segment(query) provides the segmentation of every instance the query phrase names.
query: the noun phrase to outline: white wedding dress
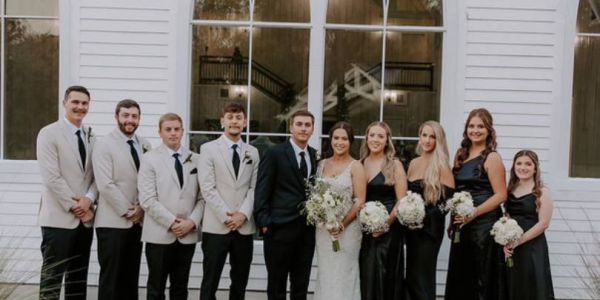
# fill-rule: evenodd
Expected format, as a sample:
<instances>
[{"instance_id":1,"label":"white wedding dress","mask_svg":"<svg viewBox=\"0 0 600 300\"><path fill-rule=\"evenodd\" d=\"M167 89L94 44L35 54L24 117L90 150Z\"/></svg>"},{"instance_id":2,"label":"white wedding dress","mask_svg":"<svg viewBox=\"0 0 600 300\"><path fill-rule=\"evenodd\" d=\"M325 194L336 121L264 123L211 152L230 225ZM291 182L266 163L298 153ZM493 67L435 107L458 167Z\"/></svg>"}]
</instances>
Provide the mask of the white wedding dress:
<instances>
[{"instance_id":1,"label":"white wedding dress","mask_svg":"<svg viewBox=\"0 0 600 300\"><path fill-rule=\"evenodd\" d=\"M331 238L329 233L326 229L319 226L316 230L316 243L318 270L314 299L317 300L360 300L359 259L359 254L361 245L362 235L358 220L355 219L342 233L338 238L340 243L341 249L336 252L333 251ZM344 196L347 210L350 210L353 204L353 195L351 171L351 165L357 162L354 159L339 176L333 177L323 177L323 164L319 164L317 175L322 178L331 185L334 190Z\"/></svg>"}]
</instances>

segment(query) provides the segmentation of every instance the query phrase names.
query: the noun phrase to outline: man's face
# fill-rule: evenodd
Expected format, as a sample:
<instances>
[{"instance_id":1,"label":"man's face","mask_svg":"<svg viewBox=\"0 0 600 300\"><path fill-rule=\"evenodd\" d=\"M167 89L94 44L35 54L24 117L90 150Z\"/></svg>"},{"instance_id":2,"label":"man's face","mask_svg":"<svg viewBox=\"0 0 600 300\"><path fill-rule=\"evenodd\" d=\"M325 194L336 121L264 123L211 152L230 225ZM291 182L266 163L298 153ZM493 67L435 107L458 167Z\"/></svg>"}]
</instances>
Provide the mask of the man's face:
<instances>
[{"instance_id":1,"label":"man's face","mask_svg":"<svg viewBox=\"0 0 600 300\"><path fill-rule=\"evenodd\" d=\"M178 120L173 120L171 121L164 121L161 126L159 132L160 138L161 136L162 141L166 146L175 151L179 149L181 144L181 140L184 132L182 125Z\"/></svg>"},{"instance_id":2,"label":"man's face","mask_svg":"<svg viewBox=\"0 0 600 300\"><path fill-rule=\"evenodd\" d=\"M70 122L77 125L81 124L83 120L87 114L89 109L90 98L85 94L81 92L72 91L63 102L64 110L65 108L66 117Z\"/></svg>"},{"instance_id":3,"label":"man's face","mask_svg":"<svg viewBox=\"0 0 600 300\"><path fill-rule=\"evenodd\" d=\"M294 117L290 126L290 131L292 135L293 140L298 144L306 144L310 138L314 130L313 122L311 117L307 116L298 116Z\"/></svg>"},{"instance_id":4,"label":"man's face","mask_svg":"<svg viewBox=\"0 0 600 300\"><path fill-rule=\"evenodd\" d=\"M236 137L240 136L246 126L246 119L244 113L240 112L236 113L231 112L227 112L221 119L221 123L223 126L226 134L232 137Z\"/></svg>"},{"instance_id":5,"label":"man's face","mask_svg":"<svg viewBox=\"0 0 600 300\"><path fill-rule=\"evenodd\" d=\"M128 136L132 136L138 128L139 124L140 116L138 108L134 107L126 108L121 107L117 116L116 117L120 131L124 134Z\"/></svg>"}]
</instances>

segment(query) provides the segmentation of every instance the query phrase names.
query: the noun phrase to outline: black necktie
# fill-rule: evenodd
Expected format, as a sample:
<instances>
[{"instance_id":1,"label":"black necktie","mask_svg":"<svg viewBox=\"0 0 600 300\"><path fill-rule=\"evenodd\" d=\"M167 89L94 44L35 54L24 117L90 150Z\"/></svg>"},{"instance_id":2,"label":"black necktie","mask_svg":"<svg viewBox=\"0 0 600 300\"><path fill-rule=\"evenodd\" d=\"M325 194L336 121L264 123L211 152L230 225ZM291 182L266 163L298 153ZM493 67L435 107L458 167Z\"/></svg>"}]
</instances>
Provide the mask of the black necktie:
<instances>
[{"instance_id":1,"label":"black necktie","mask_svg":"<svg viewBox=\"0 0 600 300\"><path fill-rule=\"evenodd\" d=\"M82 163L83 168L85 171L86 157L86 151L85 146L83 140L81 136L81 130L77 130L76 133L76 134L78 138L78 148L80 156Z\"/></svg>"},{"instance_id":2,"label":"black necktie","mask_svg":"<svg viewBox=\"0 0 600 300\"><path fill-rule=\"evenodd\" d=\"M306 178L308 177L308 168L307 163L305 157L306 152L303 151L299 153L301 157L300 166L300 172L303 177Z\"/></svg>"},{"instance_id":3,"label":"black necktie","mask_svg":"<svg viewBox=\"0 0 600 300\"><path fill-rule=\"evenodd\" d=\"M177 153L175 153L172 155L175 159L175 164L174 164L177 175L179 180L180 186L181 188L183 185L183 168L181 163L178 158L179 154Z\"/></svg>"},{"instance_id":4,"label":"black necktie","mask_svg":"<svg viewBox=\"0 0 600 300\"><path fill-rule=\"evenodd\" d=\"M233 165L236 177L237 178L239 170L240 164L240 157L237 151L238 146L239 145L235 144L231 147L233 150L232 163Z\"/></svg>"},{"instance_id":5,"label":"black necktie","mask_svg":"<svg viewBox=\"0 0 600 300\"><path fill-rule=\"evenodd\" d=\"M140 163L139 157L137 151L134 146L134 141L132 140L128 140L127 143L129 144L130 148L131 155L133 159L137 170L139 171Z\"/></svg>"}]
</instances>

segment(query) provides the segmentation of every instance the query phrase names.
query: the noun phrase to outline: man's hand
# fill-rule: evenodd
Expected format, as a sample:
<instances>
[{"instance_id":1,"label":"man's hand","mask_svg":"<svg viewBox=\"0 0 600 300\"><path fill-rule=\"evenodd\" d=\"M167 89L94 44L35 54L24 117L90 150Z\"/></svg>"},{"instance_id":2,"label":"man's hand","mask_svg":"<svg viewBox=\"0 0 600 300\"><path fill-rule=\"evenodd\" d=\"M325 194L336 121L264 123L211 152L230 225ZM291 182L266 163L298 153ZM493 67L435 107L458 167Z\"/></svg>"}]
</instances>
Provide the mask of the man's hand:
<instances>
[{"instance_id":1,"label":"man's hand","mask_svg":"<svg viewBox=\"0 0 600 300\"><path fill-rule=\"evenodd\" d=\"M268 232L268 227L261 227L260 229L263 236L267 234Z\"/></svg>"},{"instance_id":2,"label":"man's hand","mask_svg":"<svg viewBox=\"0 0 600 300\"><path fill-rule=\"evenodd\" d=\"M78 218L81 219L90 211L91 205L93 202L92 200L86 197L73 197L72 199L76 201L76 204L71 208L71 212Z\"/></svg>"},{"instance_id":3,"label":"man's hand","mask_svg":"<svg viewBox=\"0 0 600 300\"><path fill-rule=\"evenodd\" d=\"M235 212L233 213L227 212L227 216L229 217L228 221L226 221L226 225L230 230L235 231L239 229L246 221L247 219L245 215L243 213L239 212Z\"/></svg>"},{"instance_id":4,"label":"man's hand","mask_svg":"<svg viewBox=\"0 0 600 300\"><path fill-rule=\"evenodd\" d=\"M129 220L133 222L135 224L141 224L143 220L144 216L144 212L142 208L137 204L132 208L131 207L125 217Z\"/></svg>"},{"instance_id":5,"label":"man's hand","mask_svg":"<svg viewBox=\"0 0 600 300\"><path fill-rule=\"evenodd\" d=\"M184 237L196 227L195 223L189 219L185 219L177 218L170 228L176 236L178 238L182 238Z\"/></svg>"}]
</instances>

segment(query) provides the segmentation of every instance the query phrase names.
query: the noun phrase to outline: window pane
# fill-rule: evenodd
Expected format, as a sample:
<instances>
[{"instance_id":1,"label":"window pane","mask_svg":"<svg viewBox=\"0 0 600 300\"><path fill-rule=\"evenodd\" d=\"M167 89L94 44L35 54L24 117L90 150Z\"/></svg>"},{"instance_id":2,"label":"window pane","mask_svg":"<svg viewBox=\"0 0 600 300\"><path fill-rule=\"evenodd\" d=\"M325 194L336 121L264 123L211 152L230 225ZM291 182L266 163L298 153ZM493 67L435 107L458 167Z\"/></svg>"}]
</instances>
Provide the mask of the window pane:
<instances>
[{"instance_id":1,"label":"window pane","mask_svg":"<svg viewBox=\"0 0 600 300\"><path fill-rule=\"evenodd\" d=\"M327 22L330 23L356 24L379 25L383 25L383 0L329 0L327 15Z\"/></svg>"},{"instance_id":2,"label":"window pane","mask_svg":"<svg viewBox=\"0 0 600 300\"><path fill-rule=\"evenodd\" d=\"M600 133L600 104L600 38L596 37L578 37L575 50L572 118L571 133L572 137L571 144L571 155L570 176L575 177L600 177Z\"/></svg>"},{"instance_id":3,"label":"window pane","mask_svg":"<svg viewBox=\"0 0 600 300\"><path fill-rule=\"evenodd\" d=\"M380 81L381 77L376 75L380 71L382 47L382 32L327 30L326 42L325 71L323 114L323 134L327 134L333 124L341 120L348 121L352 124L357 135L362 135L369 123L379 120L380 110L380 92L381 88Z\"/></svg>"},{"instance_id":4,"label":"window pane","mask_svg":"<svg viewBox=\"0 0 600 300\"><path fill-rule=\"evenodd\" d=\"M309 0L255 0L254 15L254 21L287 22L310 22L310 9Z\"/></svg>"},{"instance_id":5,"label":"window pane","mask_svg":"<svg viewBox=\"0 0 600 300\"><path fill-rule=\"evenodd\" d=\"M428 120L439 120L440 108L439 92L441 73L442 33L411 33L387 32L385 81L383 120L389 124L393 131L395 136L407 136L414 137L418 136L418 129L421 123ZM380 70L375 75L380 76Z\"/></svg>"},{"instance_id":6,"label":"window pane","mask_svg":"<svg viewBox=\"0 0 600 300\"><path fill-rule=\"evenodd\" d=\"M265 151L271 147L281 143L285 142L290 138L287 136L252 136L251 134L250 139L250 144L257 148L259 152L260 157L264 156Z\"/></svg>"},{"instance_id":7,"label":"window pane","mask_svg":"<svg viewBox=\"0 0 600 300\"><path fill-rule=\"evenodd\" d=\"M303 29L290 29L256 28L253 35L252 92L250 118L251 120L251 132L284 133L288 132L287 120L295 111L307 108L308 63L310 31Z\"/></svg>"},{"instance_id":8,"label":"window pane","mask_svg":"<svg viewBox=\"0 0 600 300\"><path fill-rule=\"evenodd\" d=\"M195 5L194 14L194 19L217 20L249 20L250 13L249 10L249 0L197 0Z\"/></svg>"},{"instance_id":9,"label":"window pane","mask_svg":"<svg viewBox=\"0 0 600 300\"><path fill-rule=\"evenodd\" d=\"M5 0L6 10L6 15L21 16L45 16L58 17L58 0Z\"/></svg>"},{"instance_id":10,"label":"window pane","mask_svg":"<svg viewBox=\"0 0 600 300\"><path fill-rule=\"evenodd\" d=\"M196 153L200 153L200 147L205 143L216 139L220 137L222 133L218 132L219 133L209 134L195 134L197 133L190 134L190 141L189 146L190 150Z\"/></svg>"},{"instance_id":11,"label":"window pane","mask_svg":"<svg viewBox=\"0 0 600 300\"><path fill-rule=\"evenodd\" d=\"M577 27L577 31L581 33L600 33L600 0L581 0L579 5L578 14Z\"/></svg>"},{"instance_id":12,"label":"window pane","mask_svg":"<svg viewBox=\"0 0 600 300\"><path fill-rule=\"evenodd\" d=\"M5 132L5 159L35 159L35 149L37 132L44 126L57 120L58 112L58 21L15 19L7 19L5 34L6 38L5 51L6 76L4 128Z\"/></svg>"},{"instance_id":13,"label":"window pane","mask_svg":"<svg viewBox=\"0 0 600 300\"><path fill-rule=\"evenodd\" d=\"M219 121L223 108L231 102L237 102L246 107L247 102L248 66L248 54L249 28L243 27L209 27L193 26L192 66L191 125L190 131L220 131L220 125Z\"/></svg>"},{"instance_id":14,"label":"window pane","mask_svg":"<svg viewBox=\"0 0 600 300\"><path fill-rule=\"evenodd\" d=\"M388 25L422 26L442 26L442 0L391 0L389 5L388 20Z\"/></svg>"},{"instance_id":15,"label":"window pane","mask_svg":"<svg viewBox=\"0 0 600 300\"><path fill-rule=\"evenodd\" d=\"M407 171L409 165L412 160L417 157L416 151L417 143L419 143L415 140L394 140L394 147L396 151L396 156L403 164L405 171Z\"/></svg>"}]
</instances>

